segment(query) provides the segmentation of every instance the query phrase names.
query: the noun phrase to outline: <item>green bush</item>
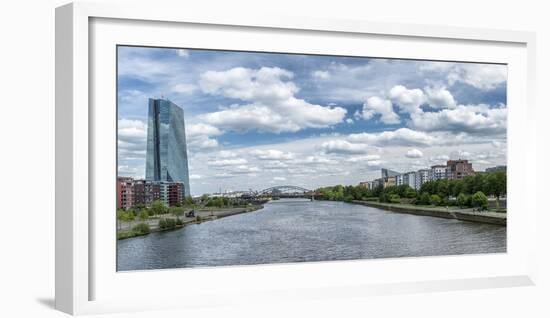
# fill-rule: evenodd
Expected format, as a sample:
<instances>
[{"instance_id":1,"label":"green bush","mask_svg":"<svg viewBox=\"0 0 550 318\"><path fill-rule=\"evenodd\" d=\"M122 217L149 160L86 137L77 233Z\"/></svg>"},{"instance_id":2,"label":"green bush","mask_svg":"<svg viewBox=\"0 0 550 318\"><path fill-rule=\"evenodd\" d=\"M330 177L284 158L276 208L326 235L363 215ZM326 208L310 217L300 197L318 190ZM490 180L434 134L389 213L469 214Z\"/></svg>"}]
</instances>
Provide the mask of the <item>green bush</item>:
<instances>
[{"instance_id":1,"label":"green bush","mask_svg":"<svg viewBox=\"0 0 550 318\"><path fill-rule=\"evenodd\" d=\"M480 209L481 210L486 210L488 206L488 200L484 193L480 191L479 191L472 195L471 201L473 206Z\"/></svg>"},{"instance_id":2,"label":"green bush","mask_svg":"<svg viewBox=\"0 0 550 318\"><path fill-rule=\"evenodd\" d=\"M168 208L166 206L163 202L159 200L155 200L152 204L151 209L150 209L153 213L154 215L158 215L167 213L168 212Z\"/></svg>"},{"instance_id":3,"label":"green bush","mask_svg":"<svg viewBox=\"0 0 550 318\"><path fill-rule=\"evenodd\" d=\"M389 195L388 196L388 201L391 203L400 203L400 196L397 194L391 194Z\"/></svg>"},{"instance_id":4,"label":"green bush","mask_svg":"<svg viewBox=\"0 0 550 318\"><path fill-rule=\"evenodd\" d=\"M469 199L467 195L463 193L460 193L457 198L456 202L458 206L462 208L462 207L470 205L468 203Z\"/></svg>"},{"instance_id":5,"label":"green bush","mask_svg":"<svg viewBox=\"0 0 550 318\"><path fill-rule=\"evenodd\" d=\"M159 229L163 230L167 228L167 226L166 219L162 218L163 219L159 219L158 224Z\"/></svg>"},{"instance_id":6,"label":"green bush","mask_svg":"<svg viewBox=\"0 0 550 318\"><path fill-rule=\"evenodd\" d=\"M442 200L440 196L436 194L432 194L434 195L431 195L429 200L431 205L436 205L436 206L441 204Z\"/></svg>"},{"instance_id":7,"label":"green bush","mask_svg":"<svg viewBox=\"0 0 550 318\"><path fill-rule=\"evenodd\" d=\"M426 192L422 192L419 197L416 201L415 204L420 205L429 205L430 203L430 195Z\"/></svg>"},{"instance_id":8,"label":"green bush","mask_svg":"<svg viewBox=\"0 0 550 318\"><path fill-rule=\"evenodd\" d=\"M182 226L183 224L182 220L179 218L178 217L175 221L175 224L178 226Z\"/></svg>"},{"instance_id":9,"label":"green bush","mask_svg":"<svg viewBox=\"0 0 550 318\"><path fill-rule=\"evenodd\" d=\"M148 219L149 218L149 214L146 210L142 210L140 211L138 216L141 221L144 221Z\"/></svg>"},{"instance_id":10,"label":"green bush","mask_svg":"<svg viewBox=\"0 0 550 318\"><path fill-rule=\"evenodd\" d=\"M162 218L164 219L160 219L158 224L159 228L159 229L164 230L174 229L176 225L176 221L174 219L168 218Z\"/></svg>"},{"instance_id":11,"label":"green bush","mask_svg":"<svg viewBox=\"0 0 550 318\"><path fill-rule=\"evenodd\" d=\"M416 192L413 188L409 187L408 186L404 192L404 196L407 198L412 199L416 197Z\"/></svg>"},{"instance_id":12,"label":"green bush","mask_svg":"<svg viewBox=\"0 0 550 318\"><path fill-rule=\"evenodd\" d=\"M144 223L139 223L132 228L132 231L136 232L138 234L142 235L150 233L150 228L148 224Z\"/></svg>"}]
</instances>

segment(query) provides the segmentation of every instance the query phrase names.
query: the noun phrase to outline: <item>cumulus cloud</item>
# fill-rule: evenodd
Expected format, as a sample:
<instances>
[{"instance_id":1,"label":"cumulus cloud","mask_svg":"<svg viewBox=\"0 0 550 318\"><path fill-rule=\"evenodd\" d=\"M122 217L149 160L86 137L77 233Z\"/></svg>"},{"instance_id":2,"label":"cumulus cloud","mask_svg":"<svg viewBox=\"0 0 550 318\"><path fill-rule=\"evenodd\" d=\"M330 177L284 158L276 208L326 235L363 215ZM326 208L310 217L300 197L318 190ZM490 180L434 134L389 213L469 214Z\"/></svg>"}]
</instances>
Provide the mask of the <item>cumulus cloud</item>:
<instances>
[{"instance_id":1,"label":"cumulus cloud","mask_svg":"<svg viewBox=\"0 0 550 318\"><path fill-rule=\"evenodd\" d=\"M445 154L441 154L430 158L430 161L434 162L438 162L445 161L449 160L451 158L447 155Z\"/></svg>"},{"instance_id":2,"label":"cumulus cloud","mask_svg":"<svg viewBox=\"0 0 550 318\"><path fill-rule=\"evenodd\" d=\"M291 162L292 164L305 165L309 166L312 165L324 165L331 164L331 165L340 163L336 160L327 158L319 156L307 156L305 157L296 159Z\"/></svg>"},{"instance_id":3,"label":"cumulus cloud","mask_svg":"<svg viewBox=\"0 0 550 318\"><path fill-rule=\"evenodd\" d=\"M386 131L378 133L368 133L350 134L347 138L349 141L357 143L363 143L376 146L419 146L424 147L429 146L435 142L436 142L436 138L426 133L409 129L410 128L400 128L393 131Z\"/></svg>"},{"instance_id":4,"label":"cumulus cloud","mask_svg":"<svg viewBox=\"0 0 550 318\"><path fill-rule=\"evenodd\" d=\"M187 94L189 95L194 93L198 88L196 85L184 83L179 83L181 84L177 84L172 87L172 92L183 94Z\"/></svg>"},{"instance_id":5,"label":"cumulus cloud","mask_svg":"<svg viewBox=\"0 0 550 318\"><path fill-rule=\"evenodd\" d=\"M419 69L425 71L438 73L444 75L449 85L452 85L457 82L464 83L482 90L488 91L493 89L507 81L507 65L489 64L467 63L430 62L419 62Z\"/></svg>"},{"instance_id":6,"label":"cumulus cloud","mask_svg":"<svg viewBox=\"0 0 550 318\"><path fill-rule=\"evenodd\" d=\"M247 164L248 162L246 159L242 158L235 158L233 159L224 159L209 161L208 164L209 166L218 167L237 166Z\"/></svg>"},{"instance_id":7,"label":"cumulus cloud","mask_svg":"<svg viewBox=\"0 0 550 318\"><path fill-rule=\"evenodd\" d=\"M142 121L138 120L120 119L118 122L118 137L117 141L119 154L123 157L120 159L144 158L145 154L147 134L147 125Z\"/></svg>"},{"instance_id":8,"label":"cumulus cloud","mask_svg":"<svg viewBox=\"0 0 550 318\"><path fill-rule=\"evenodd\" d=\"M251 167L247 165L241 165L233 166L233 165L226 168L227 169L228 169L231 174L241 174L254 175L259 172L261 171L258 167L254 166Z\"/></svg>"},{"instance_id":9,"label":"cumulus cloud","mask_svg":"<svg viewBox=\"0 0 550 318\"><path fill-rule=\"evenodd\" d=\"M339 140L332 140L322 143L321 148L325 153L348 154L363 154L367 152L367 146L363 144L357 144L351 143L345 140L337 139Z\"/></svg>"},{"instance_id":10,"label":"cumulus cloud","mask_svg":"<svg viewBox=\"0 0 550 318\"><path fill-rule=\"evenodd\" d=\"M423 153L419 150L415 148L408 150L406 154L404 155L408 158L419 158L423 157Z\"/></svg>"},{"instance_id":11,"label":"cumulus cloud","mask_svg":"<svg viewBox=\"0 0 550 318\"><path fill-rule=\"evenodd\" d=\"M345 158L345 161L348 162L356 163L357 162L364 162L368 163L371 162L375 162L377 165L382 157L379 155L361 155L359 156L352 156Z\"/></svg>"},{"instance_id":12,"label":"cumulus cloud","mask_svg":"<svg viewBox=\"0 0 550 318\"><path fill-rule=\"evenodd\" d=\"M326 80L330 78L330 73L327 71L323 71L317 70L312 73L312 76L317 79L324 80Z\"/></svg>"},{"instance_id":13,"label":"cumulus cloud","mask_svg":"<svg viewBox=\"0 0 550 318\"><path fill-rule=\"evenodd\" d=\"M433 108L439 109L446 108L456 108L456 102L452 94L444 87L437 87L439 88L431 87L427 87L425 88L427 99L427 103Z\"/></svg>"},{"instance_id":14,"label":"cumulus cloud","mask_svg":"<svg viewBox=\"0 0 550 318\"><path fill-rule=\"evenodd\" d=\"M499 134L506 131L507 109L503 107L492 108L487 105L460 105L453 109L444 109L438 112L426 112L411 114L411 120L408 125L412 128L423 131L439 131L460 132L474 134Z\"/></svg>"},{"instance_id":15,"label":"cumulus cloud","mask_svg":"<svg viewBox=\"0 0 550 318\"><path fill-rule=\"evenodd\" d=\"M217 140L212 138L213 137L221 135L223 132L216 127L207 124L201 123L189 125L186 128L186 132L187 144L190 148L199 149L209 149L218 147L219 145Z\"/></svg>"},{"instance_id":16,"label":"cumulus cloud","mask_svg":"<svg viewBox=\"0 0 550 318\"><path fill-rule=\"evenodd\" d=\"M235 105L219 111L202 115L202 119L208 123L220 128L242 132L252 130L264 131L277 133L284 132L295 132L305 128L326 128L344 121L346 113L345 108L316 105L294 96L300 90L291 80L294 76L292 72L276 67L263 67L259 69L253 69L238 67L225 71L209 71L201 74L200 85L201 89L207 94L218 95L234 99L238 99L247 103L243 105Z\"/></svg>"},{"instance_id":17,"label":"cumulus cloud","mask_svg":"<svg viewBox=\"0 0 550 318\"><path fill-rule=\"evenodd\" d=\"M400 85L396 85L390 90L388 95L395 104L399 107L402 112L410 113L414 113L420 111L420 107L426 100L424 93L421 89L408 89L404 86Z\"/></svg>"},{"instance_id":18,"label":"cumulus cloud","mask_svg":"<svg viewBox=\"0 0 550 318\"><path fill-rule=\"evenodd\" d=\"M386 124L395 124L400 123L399 117L393 110L392 102L389 100L383 99L377 96L371 96L363 105L363 110L361 115L363 119L368 120L379 114L381 115L380 120L381 121Z\"/></svg>"},{"instance_id":19,"label":"cumulus cloud","mask_svg":"<svg viewBox=\"0 0 550 318\"><path fill-rule=\"evenodd\" d=\"M238 153L233 151L225 150L221 150L223 151L219 151L216 156L220 158L234 158L238 156Z\"/></svg>"},{"instance_id":20,"label":"cumulus cloud","mask_svg":"<svg viewBox=\"0 0 550 318\"><path fill-rule=\"evenodd\" d=\"M456 160L459 159L471 159L472 155L470 152L463 150L455 150L450 153L450 159Z\"/></svg>"},{"instance_id":21,"label":"cumulus cloud","mask_svg":"<svg viewBox=\"0 0 550 318\"><path fill-rule=\"evenodd\" d=\"M263 160L290 160L294 158L293 154L289 152L285 152L278 150L274 149L262 150L258 149L250 152L250 154L258 159Z\"/></svg>"}]
</instances>

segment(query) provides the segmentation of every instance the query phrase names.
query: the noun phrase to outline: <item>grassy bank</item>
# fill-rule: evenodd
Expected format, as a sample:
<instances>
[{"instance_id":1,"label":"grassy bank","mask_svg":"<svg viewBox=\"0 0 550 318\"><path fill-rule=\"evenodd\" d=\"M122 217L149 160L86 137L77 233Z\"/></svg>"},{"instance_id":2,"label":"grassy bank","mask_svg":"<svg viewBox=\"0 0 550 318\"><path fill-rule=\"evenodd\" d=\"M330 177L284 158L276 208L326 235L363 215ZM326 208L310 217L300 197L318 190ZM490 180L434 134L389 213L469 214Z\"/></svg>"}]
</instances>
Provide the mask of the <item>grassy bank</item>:
<instances>
[{"instance_id":1,"label":"grassy bank","mask_svg":"<svg viewBox=\"0 0 550 318\"><path fill-rule=\"evenodd\" d=\"M506 225L507 219L506 213L489 211L479 212L471 208L466 208L462 209L455 206L451 207L432 206L407 204L401 203L384 203L373 201L353 200L348 203L358 204L383 209L388 211L425 216L439 217L443 218L454 219L473 222L484 223L499 225Z\"/></svg>"},{"instance_id":2,"label":"grassy bank","mask_svg":"<svg viewBox=\"0 0 550 318\"><path fill-rule=\"evenodd\" d=\"M176 216L171 214L165 214L152 217L134 224L128 224L128 229L121 229L117 230L117 238L118 240L147 235L151 233L158 232L170 231L178 229L190 224L196 224L221 218L254 211L264 208L262 205L254 205L240 208L210 208L198 210L195 217Z\"/></svg>"}]
</instances>

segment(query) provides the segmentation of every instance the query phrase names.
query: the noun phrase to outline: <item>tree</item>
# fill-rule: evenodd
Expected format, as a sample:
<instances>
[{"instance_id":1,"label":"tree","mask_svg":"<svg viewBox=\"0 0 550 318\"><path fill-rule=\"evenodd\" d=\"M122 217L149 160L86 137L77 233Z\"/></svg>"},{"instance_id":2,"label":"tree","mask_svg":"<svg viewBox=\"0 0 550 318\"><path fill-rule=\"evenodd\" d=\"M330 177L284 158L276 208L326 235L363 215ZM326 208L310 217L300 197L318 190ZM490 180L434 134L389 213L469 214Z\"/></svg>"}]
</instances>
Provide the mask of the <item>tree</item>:
<instances>
[{"instance_id":1,"label":"tree","mask_svg":"<svg viewBox=\"0 0 550 318\"><path fill-rule=\"evenodd\" d=\"M122 209L118 209L117 212L117 217L118 223L117 221L118 229L119 231L121 228L121 223L125 221L126 219L126 211Z\"/></svg>"},{"instance_id":2,"label":"tree","mask_svg":"<svg viewBox=\"0 0 550 318\"><path fill-rule=\"evenodd\" d=\"M423 183L420 189L420 191L421 193L434 194L436 193L435 186L435 182L433 181L430 181Z\"/></svg>"},{"instance_id":3,"label":"tree","mask_svg":"<svg viewBox=\"0 0 550 318\"><path fill-rule=\"evenodd\" d=\"M481 210L486 210L488 206L488 202L487 198L483 192L479 191L472 195L472 204L473 206L478 208Z\"/></svg>"},{"instance_id":4,"label":"tree","mask_svg":"<svg viewBox=\"0 0 550 318\"><path fill-rule=\"evenodd\" d=\"M424 193L421 193L419 198L418 199L418 204L423 205L429 205L430 203L430 195L426 192L422 192Z\"/></svg>"},{"instance_id":5,"label":"tree","mask_svg":"<svg viewBox=\"0 0 550 318\"><path fill-rule=\"evenodd\" d=\"M181 207L173 207L169 209L171 214L172 214L177 217L179 217L183 215L184 213L184 209Z\"/></svg>"},{"instance_id":6,"label":"tree","mask_svg":"<svg viewBox=\"0 0 550 318\"><path fill-rule=\"evenodd\" d=\"M156 200L152 203L151 210L155 216L156 215L164 214L167 212L167 208L165 204L161 201L160 200Z\"/></svg>"},{"instance_id":7,"label":"tree","mask_svg":"<svg viewBox=\"0 0 550 318\"><path fill-rule=\"evenodd\" d=\"M138 216L141 221L144 221L148 219L149 217L149 215L147 211L145 210L141 210L138 215Z\"/></svg>"},{"instance_id":8,"label":"tree","mask_svg":"<svg viewBox=\"0 0 550 318\"><path fill-rule=\"evenodd\" d=\"M499 200L502 195L506 194L506 174L502 172L495 172L497 173L492 173L487 176L487 180L486 193L489 195L494 195L496 198L496 206L497 210L500 206Z\"/></svg>"},{"instance_id":9,"label":"tree","mask_svg":"<svg viewBox=\"0 0 550 318\"><path fill-rule=\"evenodd\" d=\"M432 194L434 195L431 195L429 200L432 205L436 205L436 206L441 204L442 200L440 196L436 194Z\"/></svg>"},{"instance_id":10,"label":"tree","mask_svg":"<svg viewBox=\"0 0 550 318\"><path fill-rule=\"evenodd\" d=\"M135 214L130 210L127 211L120 209L117 212L117 219L122 222L128 222L128 226L135 218ZM120 227L119 225L119 229L120 231Z\"/></svg>"},{"instance_id":11,"label":"tree","mask_svg":"<svg viewBox=\"0 0 550 318\"><path fill-rule=\"evenodd\" d=\"M449 187L449 183L447 179L440 179L435 182L435 194L437 194L441 197L445 198L449 196L450 194Z\"/></svg>"},{"instance_id":12,"label":"tree","mask_svg":"<svg viewBox=\"0 0 550 318\"><path fill-rule=\"evenodd\" d=\"M411 199L416 197L416 191L412 188L409 186L408 185L404 192L404 197Z\"/></svg>"},{"instance_id":13,"label":"tree","mask_svg":"<svg viewBox=\"0 0 550 318\"><path fill-rule=\"evenodd\" d=\"M467 205L468 198L466 194L462 193L460 193L457 198L457 203L460 208L462 208L466 205Z\"/></svg>"},{"instance_id":14,"label":"tree","mask_svg":"<svg viewBox=\"0 0 550 318\"><path fill-rule=\"evenodd\" d=\"M184 205L192 206L194 203L194 202L193 198L189 196L190 197L186 197L184 203Z\"/></svg>"}]
</instances>

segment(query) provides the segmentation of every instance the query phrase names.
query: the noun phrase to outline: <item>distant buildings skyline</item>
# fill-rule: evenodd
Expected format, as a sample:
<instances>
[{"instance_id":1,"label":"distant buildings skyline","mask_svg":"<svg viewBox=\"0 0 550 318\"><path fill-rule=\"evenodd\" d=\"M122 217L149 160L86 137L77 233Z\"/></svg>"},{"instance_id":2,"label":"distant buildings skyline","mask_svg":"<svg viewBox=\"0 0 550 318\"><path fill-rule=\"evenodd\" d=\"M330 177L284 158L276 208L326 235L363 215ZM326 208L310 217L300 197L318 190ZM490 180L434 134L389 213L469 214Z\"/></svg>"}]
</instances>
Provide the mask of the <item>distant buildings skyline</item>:
<instances>
[{"instance_id":1,"label":"distant buildings skyline","mask_svg":"<svg viewBox=\"0 0 550 318\"><path fill-rule=\"evenodd\" d=\"M422 169L402 173L385 168L381 168L381 177L377 179L369 181L363 181L358 184L370 189L380 186L384 188L394 186L407 185L416 190L419 190L423 184L429 181L434 181L444 179L454 180L455 179L461 179L468 176L472 176L476 174L472 166L472 163L465 159L460 159L456 160L447 160L446 165L434 165L429 168ZM506 172L506 166L500 166L492 167L485 170L487 172Z\"/></svg>"}]
</instances>

